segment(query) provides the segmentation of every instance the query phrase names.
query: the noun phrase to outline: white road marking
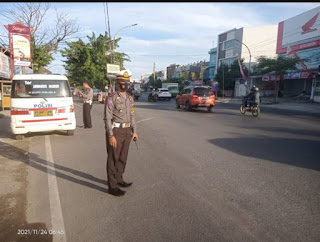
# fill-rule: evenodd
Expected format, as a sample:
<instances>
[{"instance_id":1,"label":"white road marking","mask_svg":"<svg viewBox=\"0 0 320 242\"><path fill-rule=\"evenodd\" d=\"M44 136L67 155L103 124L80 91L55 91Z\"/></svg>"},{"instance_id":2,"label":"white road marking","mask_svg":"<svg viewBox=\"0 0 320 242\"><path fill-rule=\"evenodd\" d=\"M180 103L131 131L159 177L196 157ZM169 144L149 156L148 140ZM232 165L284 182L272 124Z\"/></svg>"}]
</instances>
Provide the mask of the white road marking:
<instances>
[{"instance_id":1,"label":"white road marking","mask_svg":"<svg viewBox=\"0 0 320 242\"><path fill-rule=\"evenodd\" d=\"M155 117L149 117L151 118L144 119L136 122L136 123L140 123L141 122L150 120L154 118Z\"/></svg>"},{"instance_id":2,"label":"white road marking","mask_svg":"<svg viewBox=\"0 0 320 242\"><path fill-rule=\"evenodd\" d=\"M64 233L62 234L53 234L53 241L61 241L65 242L66 240L65 230L63 218L62 213L60 200L57 183L55 170L54 165L53 167L54 163L52 152L50 141L50 139L48 135L46 135L45 138L46 157L47 163L48 179L48 183L50 203L51 223L53 232L58 232L60 231Z\"/></svg>"}]
</instances>

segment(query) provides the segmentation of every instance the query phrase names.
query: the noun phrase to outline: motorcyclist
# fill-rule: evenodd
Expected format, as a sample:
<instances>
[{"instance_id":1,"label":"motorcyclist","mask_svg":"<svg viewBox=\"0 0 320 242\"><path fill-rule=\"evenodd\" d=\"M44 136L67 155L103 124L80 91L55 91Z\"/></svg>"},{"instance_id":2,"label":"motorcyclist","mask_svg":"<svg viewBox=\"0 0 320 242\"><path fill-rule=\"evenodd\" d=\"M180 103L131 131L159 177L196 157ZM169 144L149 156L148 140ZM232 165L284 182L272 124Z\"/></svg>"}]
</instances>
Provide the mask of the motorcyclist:
<instances>
[{"instance_id":1,"label":"motorcyclist","mask_svg":"<svg viewBox=\"0 0 320 242\"><path fill-rule=\"evenodd\" d=\"M155 88L153 88L151 92L148 96L148 98L153 98L156 93L157 93Z\"/></svg>"},{"instance_id":2,"label":"motorcyclist","mask_svg":"<svg viewBox=\"0 0 320 242\"><path fill-rule=\"evenodd\" d=\"M254 98L254 104L255 102L258 106L260 102L260 95L258 87L255 87L255 91L254 96L255 100Z\"/></svg>"},{"instance_id":3,"label":"motorcyclist","mask_svg":"<svg viewBox=\"0 0 320 242\"><path fill-rule=\"evenodd\" d=\"M250 105L255 103L255 104L259 105L260 101L260 95L258 87L253 86L251 89L251 91L248 95L248 97L247 106L250 107Z\"/></svg>"},{"instance_id":4,"label":"motorcyclist","mask_svg":"<svg viewBox=\"0 0 320 242\"><path fill-rule=\"evenodd\" d=\"M246 106L250 106L250 104L254 103L255 97L255 88L256 88L254 84L251 89L249 94L244 97L246 100L247 98L246 105Z\"/></svg>"}]
</instances>

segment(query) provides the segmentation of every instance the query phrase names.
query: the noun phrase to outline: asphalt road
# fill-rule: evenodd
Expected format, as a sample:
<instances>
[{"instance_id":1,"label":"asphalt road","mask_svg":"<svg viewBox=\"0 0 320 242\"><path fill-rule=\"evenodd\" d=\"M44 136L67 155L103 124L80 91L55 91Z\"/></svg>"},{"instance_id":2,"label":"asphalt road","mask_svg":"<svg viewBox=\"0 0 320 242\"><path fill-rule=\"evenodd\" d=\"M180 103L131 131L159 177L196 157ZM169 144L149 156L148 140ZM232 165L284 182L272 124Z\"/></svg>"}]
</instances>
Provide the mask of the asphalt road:
<instances>
[{"instance_id":1,"label":"asphalt road","mask_svg":"<svg viewBox=\"0 0 320 242\"><path fill-rule=\"evenodd\" d=\"M249 113L244 115L240 114L238 105L228 104L217 104L212 114L203 109L190 112L175 109L175 100L149 103L145 95L135 103L136 120L140 137L137 149L134 143L131 144L127 166L124 177L126 181L132 181L133 185L123 197L114 197L107 194L106 175L106 155L103 116L103 104L95 103L92 110L93 129L76 128L75 135L70 137L58 132L29 135L24 141L29 146L28 161L21 160L27 166L28 174L26 187L27 193L26 220L35 226L40 224L52 233L58 233L62 231L63 235L53 235L53 241L255 241L320 241L320 117L301 113L265 110L256 119ZM77 126L82 126L82 104L75 99Z\"/></svg>"}]
</instances>

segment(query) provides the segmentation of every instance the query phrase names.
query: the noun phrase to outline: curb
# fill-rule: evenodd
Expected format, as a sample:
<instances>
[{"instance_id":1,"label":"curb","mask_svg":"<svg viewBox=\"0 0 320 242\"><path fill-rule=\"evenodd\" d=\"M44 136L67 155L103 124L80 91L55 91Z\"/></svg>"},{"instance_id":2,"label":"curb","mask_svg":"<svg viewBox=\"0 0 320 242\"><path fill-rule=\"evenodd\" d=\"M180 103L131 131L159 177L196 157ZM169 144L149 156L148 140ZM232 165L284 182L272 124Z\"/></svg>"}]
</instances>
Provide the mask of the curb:
<instances>
[{"instance_id":1,"label":"curb","mask_svg":"<svg viewBox=\"0 0 320 242\"><path fill-rule=\"evenodd\" d=\"M267 109L280 110L291 111L308 113L315 114L320 114L320 104L318 109L314 109L310 110L308 106L306 107L300 107L296 108L294 104L295 103L292 103L288 105L281 105L281 103L275 103L277 104L270 102L263 102L259 105L262 107L269 108ZM242 103L242 99L241 101L237 100L216 100L216 103L230 104L239 105Z\"/></svg>"}]
</instances>

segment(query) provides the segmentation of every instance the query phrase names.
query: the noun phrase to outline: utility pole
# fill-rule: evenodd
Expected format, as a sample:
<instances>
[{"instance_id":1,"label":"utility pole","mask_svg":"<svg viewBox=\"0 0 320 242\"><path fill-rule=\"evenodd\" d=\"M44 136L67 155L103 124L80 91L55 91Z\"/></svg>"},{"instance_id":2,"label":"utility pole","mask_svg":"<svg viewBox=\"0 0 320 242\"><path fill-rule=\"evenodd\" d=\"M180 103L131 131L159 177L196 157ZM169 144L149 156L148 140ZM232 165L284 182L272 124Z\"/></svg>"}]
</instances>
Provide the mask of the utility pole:
<instances>
[{"instance_id":1,"label":"utility pole","mask_svg":"<svg viewBox=\"0 0 320 242\"><path fill-rule=\"evenodd\" d=\"M109 52L111 53L112 46L111 43L111 37L110 24L109 17L108 6L107 1L104 5L104 9L105 11L105 7L106 5L107 15L106 14L107 18L106 20L105 18L107 30L109 38ZM111 90L108 89L108 92L112 92L111 93L115 91L114 82L112 79L113 78L108 78L108 68L106 68L106 74L107 78L110 82L108 83L111 88ZM111 62L112 62L111 58L110 61Z\"/></svg>"},{"instance_id":2,"label":"utility pole","mask_svg":"<svg viewBox=\"0 0 320 242\"><path fill-rule=\"evenodd\" d=\"M156 68L155 63L154 61L153 68L153 73L154 81L156 81L155 78L155 72Z\"/></svg>"},{"instance_id":3,"label":"utility pole","mask_svg":"<svg viewBox=\"0 0 320 242\"><path fill-rule=\"evenodd\" d=\"M223 100L224 98L224 62L222 68L223 66Z\"/></svg>"}]
</instances>

